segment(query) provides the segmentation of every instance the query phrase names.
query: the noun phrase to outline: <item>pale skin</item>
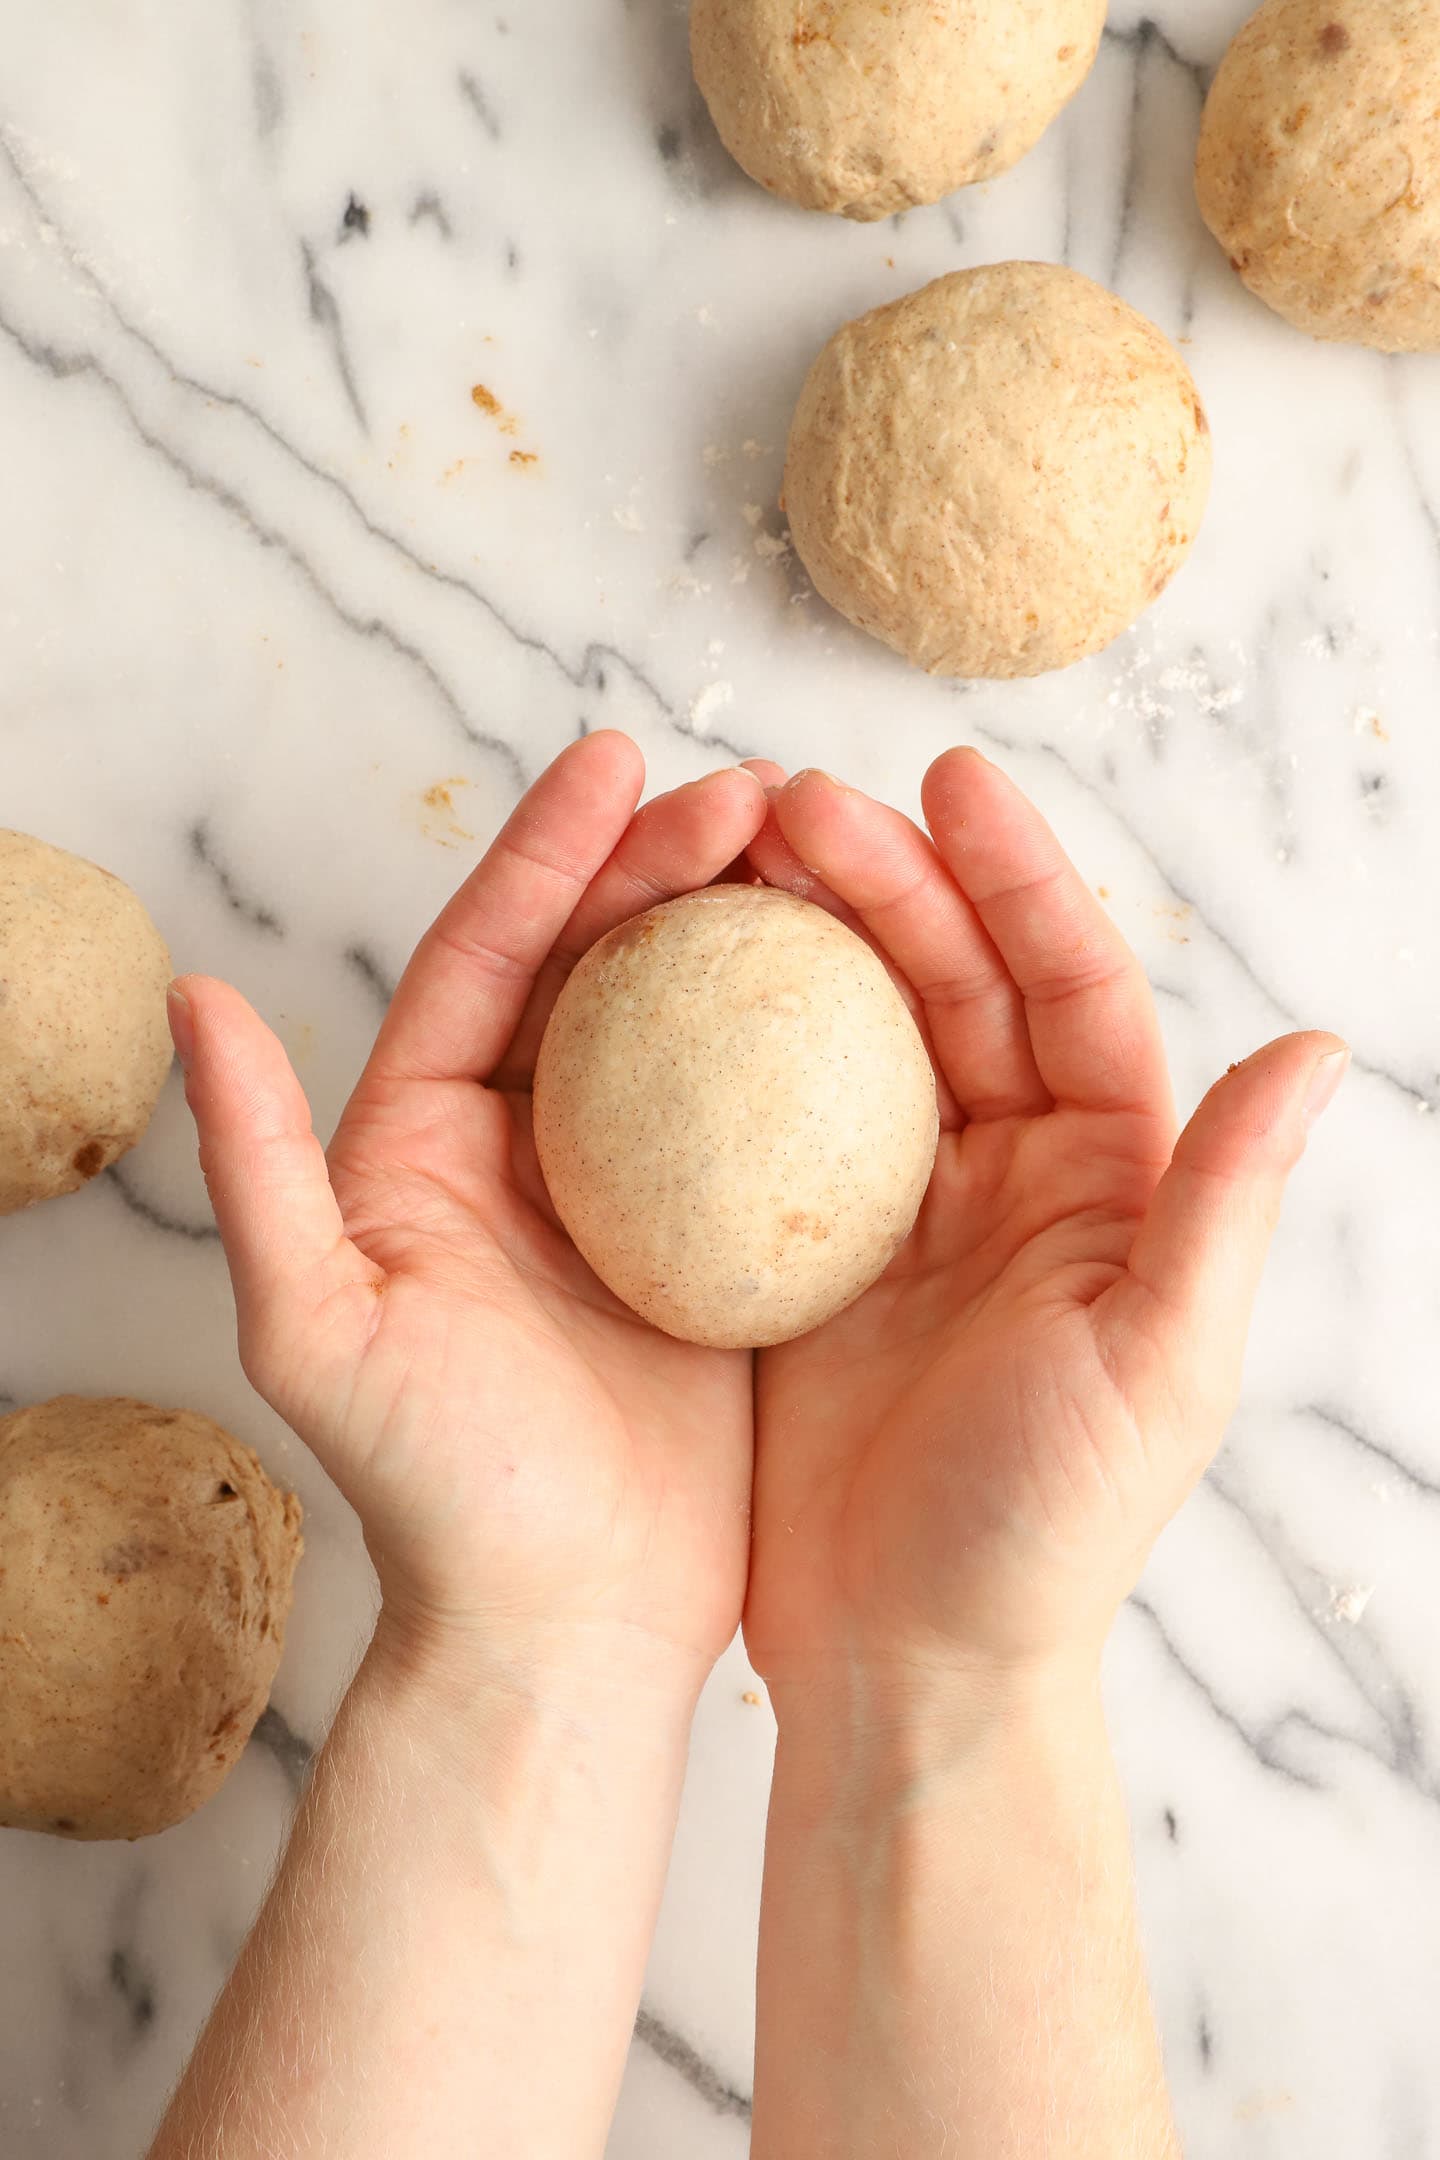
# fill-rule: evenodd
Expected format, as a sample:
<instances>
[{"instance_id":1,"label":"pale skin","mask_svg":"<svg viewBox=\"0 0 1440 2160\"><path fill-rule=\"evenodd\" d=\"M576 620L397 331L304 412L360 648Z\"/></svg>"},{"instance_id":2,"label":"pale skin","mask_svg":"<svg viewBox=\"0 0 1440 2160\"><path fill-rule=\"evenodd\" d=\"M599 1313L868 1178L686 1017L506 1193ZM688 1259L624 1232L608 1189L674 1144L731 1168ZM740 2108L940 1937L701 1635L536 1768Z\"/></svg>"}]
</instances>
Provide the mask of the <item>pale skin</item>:
<instances>
[{"instance_id":1,"label":"pale skin","mask_svg":"<svg viewBox=\"0 0 1440 2160\"><path fill-rule=\"evenodd\" d=\"M326 2154L572 2160L603 2152L658 1899L697 1689L740 1618L780 1720L762 1922L754 2150L760 2160L1167 2159L1176 2148L1136 1938L1126 1827L1097 1702L1099 1648L1152 1540L1214 1452L1233 1401L1251 1302L1287 1175L1345 1066L1334 1037L1300 1034L1257 1054L1214 1089L1178 1145L1153 1010L1139 967L1034 810L973 753L947 753L926 778L927 831L828 779L753 762L636 809L644 777L635 746L607 733L575 745L542 778L415 956L326 1160L280 1045L233 990L199 977L179 984L172 1017L235 1288L245 1368L358 1508L381 1582L381 1620L310 1785L280 1875L161 2129L151 2160ZM573 960L616 921L722 875L760 875L836 909L879 948L911 1000L935 1058L944 1132L917 1232L882 1281L825 1329L759 1359L678 1345L630 1317L580 1262L549 1208L529 1135L528 1085L545 1016Z\"/></svg>"}]
</instances>

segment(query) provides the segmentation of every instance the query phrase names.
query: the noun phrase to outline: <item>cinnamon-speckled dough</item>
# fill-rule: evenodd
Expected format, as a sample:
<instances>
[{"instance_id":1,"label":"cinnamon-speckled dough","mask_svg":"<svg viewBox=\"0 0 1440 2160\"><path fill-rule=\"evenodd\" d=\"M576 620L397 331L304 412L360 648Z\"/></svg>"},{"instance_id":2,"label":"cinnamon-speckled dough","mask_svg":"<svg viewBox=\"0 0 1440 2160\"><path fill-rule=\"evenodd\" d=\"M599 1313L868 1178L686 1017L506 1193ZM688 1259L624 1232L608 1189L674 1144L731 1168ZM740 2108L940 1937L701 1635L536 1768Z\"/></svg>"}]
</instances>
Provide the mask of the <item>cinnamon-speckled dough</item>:
<instances>
[{"instance_id":1,"label":"cinnamon-speckled dough","mask_svg":"<svg viewBox=\"0 0 1440 2160\"><path fill-rule=\"evenodd\" d=\"M165 944L135 893L98 866L24 834L0 829L0 1215L75 1190L136 1144L149 1122L172 1059L165 1000L172 965Z\"/></svg>"},{"instance_id":2,"label":"cinnamon-speckled dough","mask_svg":"<svg viewBox=\"0 0 1440 2160\"><path fill-rule=\"evenodd\" d=\"M1204 110L1196 177L1201 212L1247 286L1280 315L1317 338L1356 342L1391 352L1440 350L1440 11L1435 0L1269 0L1237 35L1220 65Z\"/></svg>"},{"instance_id":3,"label":"cinnamon-speckled dough","mask_svg":"<svg viewBox=\"0 0 1440 2160\"><path fill-rule=\"evenodd\" d=\"M1030 149L1084 80L1093 64L1106 14L1105 0L893 0L693 0L691 30L694 72L725 145L745 171L766 188L805 206L872 221L1008 170Z\"/></svg>"},{"instance_id":4,"label":"cinnamon-speckled dough","mask_svg":"<svg viewBox=\"0 0 1440 2160\"><path fill-rule=\"evenodd\" d=\"M237 1760L266 1702L280 1657L301 1538L299 1501L275 1488L252 1452L203 1416L129 1400L66 1396L0 1419L0 1824L85 1839L139 1838L176 1824L213 1795Z\"/></svg>"},{"instance_id":5,"label":"cinnamon-speckled dough","mask_svg":"<svg viewBox=\"0 0 1440 2160\"><path fill-rule=\"evenodd\" d=\"M1012 262L951 274L842 328L821 353L803 387L789 437L784 502L795 545L819 592L843 614L933 674L1016 678L1063 667L1107 645L1160 595L1187 553L1203 516L1212 465L1208 424L1192 378L1177 352L1154 326L1111 293L1071 270L1045 264Z\"/></svg>"},{"instance_id":6,"label":"cinnamon-speckled dough","mask_svg":"<svg viewBox=\"0 0 1440 2160\"><path fill-rule=\"evenodd\" d=\"M559 997L541 1045L534 1086L535 1137L547 1186L562 1223L602 1281L646 1320L681 1339L736 1348L772 1344L804 1333L843 1308L881 1274L911 1229L932 1172L937 1139L936 1093L930 1060L906 1006L874 952L821 908L771 889L734 886L707 890L659 906L603 938L578 964Z\"/></svg>"}]
</instances>

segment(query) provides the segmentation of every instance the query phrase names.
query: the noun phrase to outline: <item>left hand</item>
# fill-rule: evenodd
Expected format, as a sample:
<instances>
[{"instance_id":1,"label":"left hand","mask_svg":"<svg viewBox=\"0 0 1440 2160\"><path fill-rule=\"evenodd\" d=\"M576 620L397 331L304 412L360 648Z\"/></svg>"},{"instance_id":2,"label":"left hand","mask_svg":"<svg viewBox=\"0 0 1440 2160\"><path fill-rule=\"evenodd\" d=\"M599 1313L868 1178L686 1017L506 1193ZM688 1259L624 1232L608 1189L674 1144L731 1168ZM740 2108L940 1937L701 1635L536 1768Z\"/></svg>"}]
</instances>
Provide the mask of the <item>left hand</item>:
<instances>
[{"instance_id":1,"label":"left hand","mask_svg":"<svg viewBox=\"0 0 1440 2160\"><path fill-rule=\"evenodd\" d=\"M765 817L761 783L745 770L720 771L636 810L644 768L634 743L607 731L572 745L535 784L487 855L418 947L326 1158L312 1132L305 1097L277 1039L232 988L197 976L178 984L173 1016L209 1188L234 1281L242 1359L255 1386L308 1444L359 1513L382 1586L382 1629L473 1667L528 1674L557 1660L644 1672L658 1664L695 1687L737 1626L746 1578L751 1453L751 1359L680 1343L645 1326L600 1284L561 1228L542 1183L531 1134L530 1085L543 1024L571 966L609 928L659 901L706 884L742 853Z\"/></svg>"}]
</instances>

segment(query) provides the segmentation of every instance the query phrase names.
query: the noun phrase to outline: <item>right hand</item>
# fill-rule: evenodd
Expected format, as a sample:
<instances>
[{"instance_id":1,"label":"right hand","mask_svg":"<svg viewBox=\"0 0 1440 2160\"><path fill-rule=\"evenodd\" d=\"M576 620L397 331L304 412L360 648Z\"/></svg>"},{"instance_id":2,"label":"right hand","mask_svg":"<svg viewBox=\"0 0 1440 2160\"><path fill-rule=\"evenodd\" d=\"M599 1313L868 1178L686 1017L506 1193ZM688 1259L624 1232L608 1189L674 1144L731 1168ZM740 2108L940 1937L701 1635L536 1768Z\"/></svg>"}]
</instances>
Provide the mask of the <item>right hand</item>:
<instances>
[{"instance_id":1,"label":"right hand","mask_svg":"<svg viewBox=\"0 0 1440 2160\"><path fill-rule=\"evenodd\" d=\"M830 1681L882 1680L887 1702L962 1670L985 1681L1094 1659L1119 1603L1134 1585L1152 1541L1214 1454L1235 1401L1250 1310L1288 1176L1345 1069L1344 1046L1328 1034L1295 1034L1256 1053L1216 1084L1177 1143L1166 1067L1152 998L1139 965L1036 811L978 754L959 750L932 766L922 796L930 831L818 773L801 774L773 796L773 817L749 853L760 875L832 908L875 945L906 989L933 1051L944 1127L933 1178L915 1232L882 1279L827 1326L759 1358L754 1547L745 1629L751 1656L777 1695L816 1701Z\"/></svg>"}]
</instances>

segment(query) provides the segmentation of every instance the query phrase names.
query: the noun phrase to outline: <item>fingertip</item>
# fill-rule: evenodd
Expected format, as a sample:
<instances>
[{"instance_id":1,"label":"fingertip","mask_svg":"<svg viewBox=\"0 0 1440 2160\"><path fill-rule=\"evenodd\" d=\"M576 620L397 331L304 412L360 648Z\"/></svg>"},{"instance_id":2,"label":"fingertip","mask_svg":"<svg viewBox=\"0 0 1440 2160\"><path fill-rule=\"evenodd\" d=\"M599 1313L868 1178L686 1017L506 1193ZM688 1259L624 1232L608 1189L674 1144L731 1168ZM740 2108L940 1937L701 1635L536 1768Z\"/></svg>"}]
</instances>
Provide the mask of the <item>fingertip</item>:
<instances>
[{"instance_id":1,"label":"fingertip","mask_svg":"<svg viewBox=\"0 0 1440 2160\"><path fill-rule=\"evenodd\" d=\"M707 812L713 820L723 819L727 833L732 836L731 852L737 852L759 832L767 817L769 805L766 789L757 775L741 766L719 768L692 785L707 796Z\"/></svg>"},{"instance_id":2,"label":"fingertip","mask_svg":"<svg viewBox=\"0 0 1440 2160\"><path fill-rule=\"evenodd\" d=\"M1336 1038L1332 1038L1330 1047L1324 1049L1311 1070L1303 1107L1303 1112L1307 1130L1314 1124L1334 1100L1347 1076L1352 1060L1349 1046Z\"/></svg>"},{"instance_id":3,"label":"fingertip","mask_svg":"<svg viewBox=\"0 0 1440 2160\"><path fill-rule=\"evenodd\" d=\"M730 792L763 801L766 793L765 784L759 775L745 764L720 767L706 778L713 783L724 783Z\"/></svg>"},{"instance_id":4,"label":"fingertip","mask_svg":"<svg viewBox=\"0 0 1440 2160\"><path fill-rule=\"evenodd\" d=\"M604 726L584 732L563 754L572 757L576 755L606 755L619 766L627 770L644 770L644 758L638 744L622 730Z\"/></svg>"},{"instance_id":5,"label":"fingertip","mask_svg":"<svg viewBox=\"0 0 1440 2160\"><path fill-rule=\"evenodd\" d=\"M606 727L589 732L570 748L569 758L594 766L598 779L602 774L605 784L628 799L628 807L632 811L643 792L646 774L645 759L637 743L621 730Z\"/></svg>"},{"instance_id":6,"label":"fingertip","mask_svg":"<svg viewBox=\"0 0 1440 2160\"><path fill-rule=\"evenodd\" d=\"M1318 1069L1336 1059L1337 1085L1350 1061L1351 1051L1344 1039L1326 1030L1297 1030L1270 1041L1229 1067L1219 1086L1244 1075L1252 1087L1266 1084L1287 1093L1303 1076L1308 1079Z\"/></svg>"},{"instance_id":7,"label":"fingertip","mask_svg":"<svg viewBox=\"0 0 1440 2160\"><path fill-rule=\"evenodd\" d=\"M172 997L179 997L193 1007L212 990L224 990L227 986L218 980L199 973L189 973L174 978L170 983L167 994Z\"/></svg>"},{"instance_id":8,"label":"fingertip","mask_svg":"<svg viewBox=\"0 0 1440 2160\"><path fill-rule=\"evenodd\" d=\"M760 758L742 760L739 769L749 772L756 778L767 794L785 784L787 779L785 768L772 760Z\"/></svg>"},{"instance_id":9,"label":"fingertip","mask_svg":"<svg viewBox=\"0 0 1440 2160\"><path fill-rule=\"evenodd\" d=\"M949 799L993 781L1009 783L1004 771L973 745L956 745L941 753L932 763L922 780L921 799L928 815L932 805L943 807Z\"/></svg>"},{"instance_id":10,"label":"fingertip","mask_svg":"<svg viewBox=\"0 0 1440 2160\"><path fill-rule=\"evenodd\" d=\"M1223 1076L1222 1086L1241 1074L1271 1118L1284 1118L1295 1098L1299 1099L1304 1130L1308 1130L1334 1099L1351 1065L1351 1051L1344 1039L1327 1030L1299 1030L1261 1047Z\"/></svg>"},{"instance_id":11,"label":"fingertip","mask_svg":"<svg viewBox=\"0 0 1440 2160\"><path fill-rule=\"evenodd\" d=\"M826 793L848 794L856 792L826 770L818 767L807 767L799 770L783 785L781 792L789 799L797 799L802 793L820 791Z\"/></svg>"},{"instance_id":12,"label":"fingertip","mask_svg":"<svg viewBox=\"0 0 1440 2160\"><path fill-rule=\"evenodd\" d=\"M195 1022L193 1009L185 987L186 977L172 981L167 990L167 1018L175 1052L184 1073L188 1075L193 1060L195 1044Z\"/></svg>"}]
</instances>

